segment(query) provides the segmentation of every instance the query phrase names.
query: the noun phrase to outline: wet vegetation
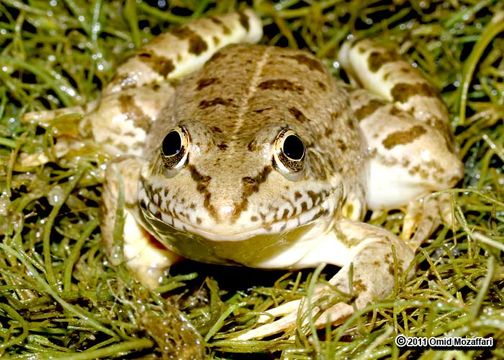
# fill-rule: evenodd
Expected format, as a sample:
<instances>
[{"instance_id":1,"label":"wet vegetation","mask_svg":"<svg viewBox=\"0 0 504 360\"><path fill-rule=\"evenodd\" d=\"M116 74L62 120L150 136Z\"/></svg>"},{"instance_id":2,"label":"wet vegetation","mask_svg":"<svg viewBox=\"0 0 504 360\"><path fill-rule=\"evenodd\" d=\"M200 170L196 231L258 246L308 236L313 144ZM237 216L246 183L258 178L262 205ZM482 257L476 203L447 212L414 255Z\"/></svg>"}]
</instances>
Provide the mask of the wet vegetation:
<instances>
[{"instance_id":1,"label":"wet vegetation","mask_svg":"<svg viewBox=\"0 0 504 360\"><path fill-rule=\"evenodd\" d=\"M16 359L50 358L85 359L107 358L222 359L286 359L385 358L462 359L504 357L504 185L504 9L500 0L345 1L341 0L313 1L286 0L278 2L197 1L1 0L0 5L0 356ZM326 62L336 76L341 76L336 58L339 47L348 36L381 38L398 45L400 52L413 61L441 92L452 115L452 126L465 166L465 178L450 192L458 225L441 227L418 252L413 265L416 270L411 280L400 278L394 293L351 316L343 325L317 330L300 328L261 341L235 342L231 335L254 326L258 312L311 292L316 281L325 281L336 271L331 268L294 272L223 268L187 262L172 268L162 285L154 292L137 283L123 266L112 266L104 254L99 225L99 207L105 157L92 143L88 130L79 126L80 114L65 114L46 124L22 122L23 113L81 105L98 97L102 87L112 78L114 68L144 42L168 28L201 16L226 12L249 5L262 17L265 28L263 43L308 49ZM426 336L494 337L494 349L460 349L446 352L427 348L398 348L394 343L395 335ZM403 211L375 214L370 221L400 234ZM76 141L84 145L62 153L56 144Z\"/></svg>"}]
</instances>

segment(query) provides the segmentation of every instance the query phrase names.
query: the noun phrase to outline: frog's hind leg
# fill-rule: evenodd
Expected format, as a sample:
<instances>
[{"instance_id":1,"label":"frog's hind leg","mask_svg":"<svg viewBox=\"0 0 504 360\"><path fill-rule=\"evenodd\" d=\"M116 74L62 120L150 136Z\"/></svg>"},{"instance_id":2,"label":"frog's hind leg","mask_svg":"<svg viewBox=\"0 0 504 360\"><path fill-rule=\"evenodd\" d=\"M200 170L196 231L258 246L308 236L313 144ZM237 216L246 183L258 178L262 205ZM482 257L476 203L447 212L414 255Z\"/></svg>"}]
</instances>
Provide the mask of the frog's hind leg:
<instances>
[{"instance_id":1,"label":"frog's hind leg","mask_svg":"<svg viewBox=\"0 0 504 360\"><path fill-rule=\"evenodd\" d=\"M220 49L227 45L237 43L255 43L259 41L262 35L262 25L260 19L249 9L222 15L198 19L173 29L158 36L141 48L118 69L114 78L104 91L108 93L121 91L127 88L138 87L151 83L158 83L162 81L177 79L203 66L206 61Z\"/></svg>"},{"instance_id":2,"label":"frog's hind leg","mask_svg":"<svg viewBox=\"0 0 504 360\"><path fill-rule=\"evenodd\" d=\"M433 214L432 208L438 206L432 201L424 202L415 200L420 196L452 187L462 176L462 165L458 157L450 130L448 113L444 104L436 91L421 74L395 52L384 48L369 40L365 40L352 44L345 44L340 54L340 60L345 69L354 80L366 88L351 92L351 105L366 139L369 151L370 162L367 191L367 203L371 210L402 207L409 204L410 213L406 218L404 237L410 237L415 227L424 229L421 237L425 238L435 225L436 216L426 215L422 220L418 220L419 207ZM446 209L440 212L447 214Z\"/></svg>"}]
</instances>

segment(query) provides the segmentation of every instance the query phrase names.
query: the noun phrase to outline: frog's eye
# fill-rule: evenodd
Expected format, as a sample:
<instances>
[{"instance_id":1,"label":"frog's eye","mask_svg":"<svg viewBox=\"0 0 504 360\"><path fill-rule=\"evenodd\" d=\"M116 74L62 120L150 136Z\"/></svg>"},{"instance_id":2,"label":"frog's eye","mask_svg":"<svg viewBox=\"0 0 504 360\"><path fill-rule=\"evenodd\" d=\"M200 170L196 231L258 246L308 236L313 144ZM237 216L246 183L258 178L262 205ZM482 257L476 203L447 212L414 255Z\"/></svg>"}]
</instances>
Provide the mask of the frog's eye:
<instances>
[{"instance_id":1,"label":"frog's eye","mask_svg":"<svg viewBox=\"0 0 504 360\"><path fill-rule=\"evenodd\" d=\"M185 165L187 158L187 153L189 138L187 131L182 127L178 127L167 133L162 142L161 149L161 157L164 164L166 168L171 169L178 169Z\"/></svg>"},{"instance_id":2,"label":"frog's eye","mask_svg":"<svg viewBox=\"0 0 504 360\"><path fill-rule=\"evenodd\" d=\"M274 163L278 170L286 175L289 174L298 173L304 169L304 161L306 149L304 144L300 137L292 130L284 129L277 135L274 146Z\"/></svg>"},{"instance_id":3,"label":"frog's eye","mask_svg":"<svg viewBox=\"0 0 504 360\"><path fill-rule=\"evenodd\" d=\"M284 140L282 150L285 155L289 160L294 161L299 161L303 159L305 153L305 149L304 145L302 141L298 136L294 134L289 134Z\"/></svg>"}]
</instances>

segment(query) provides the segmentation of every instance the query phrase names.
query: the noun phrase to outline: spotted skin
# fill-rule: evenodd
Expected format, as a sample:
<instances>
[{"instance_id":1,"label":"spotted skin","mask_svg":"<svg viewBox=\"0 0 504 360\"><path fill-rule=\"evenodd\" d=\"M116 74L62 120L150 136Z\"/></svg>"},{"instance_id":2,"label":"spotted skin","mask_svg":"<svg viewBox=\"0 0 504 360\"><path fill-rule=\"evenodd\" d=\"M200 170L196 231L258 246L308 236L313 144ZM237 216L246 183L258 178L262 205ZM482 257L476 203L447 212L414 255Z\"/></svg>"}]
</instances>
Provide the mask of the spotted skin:
<instances>
[{"instance_id":1,"label":"spotted skin","mask_svg":"<svg viewBox=\"0 0 504 360\"><path fill-rule=\"evenodd\" d=\"M355 310L390 293L398 277L406 273L418 245L428 237L437 223L437 201L417 201L424 195L453 186L463 175L449 128L448 113L436 91L421 75L395 52L367 40L345 44L340 55L340 61L358 88L351 87L333 78L321 61L304 51L251 44L259 40L262 33L260 21L249 9L240 12L191 21L155 38L117 69L115 77L104 90L100 101L83 111L85 121L91 124L94 139L112 159L107 169L102 208L102 235L113 262L124 259L134 274L147 286L156 287L162 279L163 271L182 257L202 262L263 268L303 268L328 263L341 266L341 270L328 282L340 291L352 294L348 299L328 308L321 301L330 295L330 289L318 286L311 300L318 301L316 324L322 326L329 320L339 323ZM258 319L260 326L236 337L241 340L264 337L296 326L296 318L303 301L292 301L272 309ZM362 222L366 209L378 210L408 206L402 240L388 231ZM122 243L113 238L122 202L125 210L124 236ZM165 144L165 138L178 141Z\"/></svg>"},{"instance_id":2,"label":"spotted skin","mask_svg":"<svg viewBox=\"0 0 504 360\"><path fill-rule=\"evenodd\" d=\"M199 19L187 24L182 25L158 36L139 50L136 55L130 58L116 70L116 74L110 84L104 90L104 94L119 92L128 88L138 88L150 83L176 79L188 74L201 66L219 49L229 44L240 42L257 42L262 34L260 21L249 9L239 13L232 13L216 17Z\"/></svg>"},{"instance_id":3,"label":"spotted skin","mask_svg":"<svg viewBox=\"0 0 504 360\"><path fill-rule=\"evenodd\" d=\"M369 40L363 40L353 44L345 44L340 54L340 61L350 75L367 89L355 89L350 92L351 106L358 119L369 149L370 156L367 191L367 204L372 209L384 209L407 205L410 200L428 192L452 187L462 176L462 165L458 157L449 124L448 112L438 93L421 74L392 50L384 48ZM398 191L388 191L392 188Z\"/></svg>"}]
</instances>

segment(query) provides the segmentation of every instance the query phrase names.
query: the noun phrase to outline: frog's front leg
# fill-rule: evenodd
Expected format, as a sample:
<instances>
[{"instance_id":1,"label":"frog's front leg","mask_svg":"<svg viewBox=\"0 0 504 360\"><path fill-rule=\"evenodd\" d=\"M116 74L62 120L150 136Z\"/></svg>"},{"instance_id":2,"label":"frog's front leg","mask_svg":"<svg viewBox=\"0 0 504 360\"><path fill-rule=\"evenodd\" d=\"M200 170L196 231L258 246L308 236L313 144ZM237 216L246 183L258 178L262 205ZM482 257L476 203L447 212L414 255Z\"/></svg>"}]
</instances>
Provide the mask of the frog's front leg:
<instances>
[{"instance_id":1,"label":"frog's front leg","mask_svg":"<svg viewBox=\"0 0 504 360\"><path fill-rule=\"evenodd\" d=\"M322 326L329 321L334 324L340 323L357 309L361 309L373 301L387 296L393 289L396 283L408 268L415 253L402 241L388 231L378 227L367 224L346 219L340 219L334 226L334 230L325 236L323 242L316 246L321 252L325 252L327 257L327 249L333 249L345 244L349 250L348 262L344 264L334 264L342 267L334 277L327 283L336 289L318 285L309 303L314 304L311 313L305 315L315 317L315 326ZM291 301L266 312L257 321L264 324L237 337L236 340L246 340L268 336L283 331L295 328L299 309L304 313L308 311L306 298L301 300ZM349 303L341 302L329 306L323 304L330 304L337 292L349 294L353 300ZM266 322L280 316L278 320L266 324ZM303 317L303 324L307 325L307 317Z\"/></svg>"},{"instance_id":2,"label":"frog's front leg","mask_svg":"<svg viewBox=\"0 0 504 360\"><path fill-rule=\"evenodd\" d=\"M137 190L141 168L144 164L140 158L131 156L129 157L119 157L111 161L107 167L102 197L101 212L101 232L110 261L114 266L124 262L141 283L151 288L157 287L165 270L181 258L158 243L139 222L140 216L137 202Z\"/></svg>"}]
</instances>

